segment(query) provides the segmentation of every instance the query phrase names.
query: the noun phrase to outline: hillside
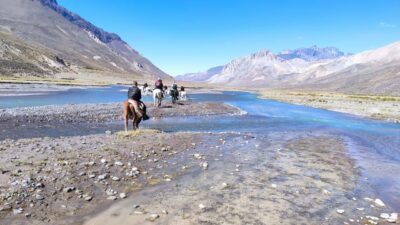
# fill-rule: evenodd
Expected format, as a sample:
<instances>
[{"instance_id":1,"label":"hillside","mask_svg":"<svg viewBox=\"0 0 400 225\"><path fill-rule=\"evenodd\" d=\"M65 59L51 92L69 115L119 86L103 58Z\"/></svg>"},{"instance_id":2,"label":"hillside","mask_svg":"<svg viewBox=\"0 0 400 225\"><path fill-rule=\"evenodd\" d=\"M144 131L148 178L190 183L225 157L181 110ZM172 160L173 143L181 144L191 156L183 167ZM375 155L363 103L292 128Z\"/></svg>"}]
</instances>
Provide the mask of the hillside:
<instances>
[{"instance_id":1,"label":"hillside","mask_svg":"<svg viewBox=\"0 0 400 225\"><path fill-rule=\"evenodd\" d=\"M77 15L58 5L56 0L0 0L0 32L1 36L0 59L2 70L0 76L22 76L29 75L50 77L60 72L73 74L88 73L126 74L132 77L150 78L161 77L169 79L170 77L133 49L116 34L106 32ZM10 51L14 53L8 55Z\"/></svg>"}]
</instances>

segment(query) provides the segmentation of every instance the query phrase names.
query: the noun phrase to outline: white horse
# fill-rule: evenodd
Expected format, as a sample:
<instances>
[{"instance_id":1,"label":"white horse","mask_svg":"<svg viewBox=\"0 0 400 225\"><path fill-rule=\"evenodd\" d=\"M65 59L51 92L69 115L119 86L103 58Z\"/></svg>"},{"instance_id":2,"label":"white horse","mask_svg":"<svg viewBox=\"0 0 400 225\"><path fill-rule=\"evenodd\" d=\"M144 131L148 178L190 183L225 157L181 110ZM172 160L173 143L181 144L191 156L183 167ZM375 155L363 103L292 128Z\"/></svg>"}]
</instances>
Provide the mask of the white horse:
<instances>
[{"instance_id":1,"label":"white horse","mask_svg":"<svg viewBox=\"0 0 400 225\"><path fill-rule=\"evenodd\" d=\"M160 107L161 105L162 100L164 96L163 95L163 91L159 89L154 89L153 92L154 106Z\"/></svg>"},{"instance_id":2,"label":"white horse","mask_svg":"<svg viewBox=\"0 0 400 225\"><path fill-rule=\"evenodd\" d=\"M187 101L188 99L186 91L180 91L179 94L179 100L182 101Z\"/></svg>"},{"instance_id":3,"label":"white horse","mask_svg":"<svg viewBox=\"0 0 400 225\"><path fill-rule=\"evenodd\" d=\"M148 87L140 86L139 88L141 91L143 95L150 95L150 97L153 91L152 89Z\"/></svg>"}]
</instances>

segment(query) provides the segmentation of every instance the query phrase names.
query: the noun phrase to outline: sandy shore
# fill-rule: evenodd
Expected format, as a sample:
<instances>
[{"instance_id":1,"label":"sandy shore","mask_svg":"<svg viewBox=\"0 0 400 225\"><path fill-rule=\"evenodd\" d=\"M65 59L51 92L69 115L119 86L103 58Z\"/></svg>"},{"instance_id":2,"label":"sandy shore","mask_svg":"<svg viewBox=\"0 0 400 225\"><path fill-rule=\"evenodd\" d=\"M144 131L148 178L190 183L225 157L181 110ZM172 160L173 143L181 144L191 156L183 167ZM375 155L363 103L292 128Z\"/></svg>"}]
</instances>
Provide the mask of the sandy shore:
<instances>
[{"instance_id":1,"label":"sandy shore","mask_svg":"<svg viewBox=\"0 0 400 225\"><path fill-rule=\"evenodd\" d=\"M400 123L400 97L391 96L357 95L334 93L299 92L293 91L271 90L261 90L260 93L262 98L271 99L294 104L306 105L311 107L320 108L346 113L362 116L374 119L384 120Z\"/></svg>"}]
</instances>

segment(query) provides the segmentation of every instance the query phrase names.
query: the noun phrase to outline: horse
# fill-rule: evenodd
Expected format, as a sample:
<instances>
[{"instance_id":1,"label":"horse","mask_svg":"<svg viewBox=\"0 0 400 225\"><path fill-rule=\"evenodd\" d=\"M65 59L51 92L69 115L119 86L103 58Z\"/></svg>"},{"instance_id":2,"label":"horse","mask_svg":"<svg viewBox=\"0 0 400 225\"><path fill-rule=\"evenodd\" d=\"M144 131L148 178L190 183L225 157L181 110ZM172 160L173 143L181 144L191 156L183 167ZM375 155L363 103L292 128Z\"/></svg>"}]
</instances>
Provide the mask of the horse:
<instances>
[{"instance_id":1,"label":"horse","mask_svg":"<svg viewBox=\"0 0 400 225\"><path fill-rule=\"evenodd\" d=\"M175 104L178 100L179 94L178 90L174 89L171 89L169 93L172 98L172 103Z\"/></svg>"},{"instance_id":2,"label":"horse","mask_svg":"<svg viewBox=\"0 0 400 225\"><path fill-rule=\"evenodd\" d=\"M138 118L137 114L136 114L133 106L129 104L129 102L128 101L124 101L122 105L123 105L123 116L125 124L125 133L129 132L128 131L128 125L129 119L132 119L132 129L135 130L139 128L139 123L141 122L142 118L143 117Z\"/></svg>"},{"instance_id":3,"label":"horse","mask_svg":"<svg viewBox=\"0 0 400 225\"><path fill-rule=\"evenodd\" d=\"M148 87L140 86L139 88L141 91L143 95L151 95L153 91L150 87Z\"/></svg>"},{"instance_id":4,"label":"horse","mask_svg":"<svg viewBox=\"0 0 400 225\"><path fill-rule=\"evenodd\" d=\"M162 100L164 96L162 95L164 95L162 90L158 89L154 89L153 92L154 106L160 107L161 105Z\"/></svg>"},{"instance_id":5,"label":"horse","mask_svg":"<svg viewBox=\"0 0 400 225\"><path fill-rule=\"evenodd\" d=\"M179 94L179 100L182 101L187 101L188 99L186 91L180 91Z\"/></svg>"}]
</instances>

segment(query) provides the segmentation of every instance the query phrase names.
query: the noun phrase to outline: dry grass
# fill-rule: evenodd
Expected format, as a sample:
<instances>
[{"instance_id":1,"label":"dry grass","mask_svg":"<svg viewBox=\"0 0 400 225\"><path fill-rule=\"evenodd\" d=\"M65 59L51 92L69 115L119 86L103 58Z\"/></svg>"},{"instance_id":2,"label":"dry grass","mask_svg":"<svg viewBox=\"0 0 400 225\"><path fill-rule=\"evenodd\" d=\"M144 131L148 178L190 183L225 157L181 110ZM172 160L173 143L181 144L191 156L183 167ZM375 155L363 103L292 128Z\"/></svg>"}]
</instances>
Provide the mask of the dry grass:
<instances>
[{"instance_id":1,"label":"dry grass","mask_svg":"<svg viewBox=\"0 0 400 225\"><path fill-rule=\"evenodd\" d=\"M116 133L116 137L121 139L124 138L128 138L137 137L144 134L154 134L161 133L161 131L160 130L152 129L141 129L137 130L133 130L129 131L126 133L125 131L121 131Z\"/></svg>"}]
</instances>

